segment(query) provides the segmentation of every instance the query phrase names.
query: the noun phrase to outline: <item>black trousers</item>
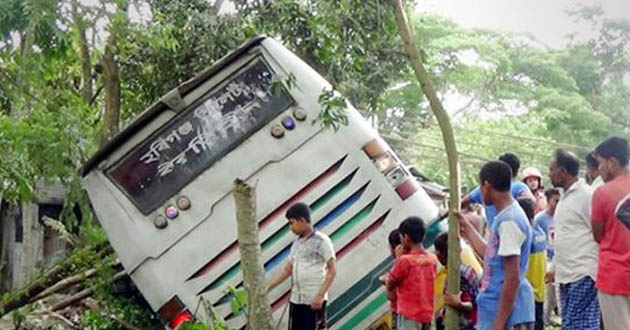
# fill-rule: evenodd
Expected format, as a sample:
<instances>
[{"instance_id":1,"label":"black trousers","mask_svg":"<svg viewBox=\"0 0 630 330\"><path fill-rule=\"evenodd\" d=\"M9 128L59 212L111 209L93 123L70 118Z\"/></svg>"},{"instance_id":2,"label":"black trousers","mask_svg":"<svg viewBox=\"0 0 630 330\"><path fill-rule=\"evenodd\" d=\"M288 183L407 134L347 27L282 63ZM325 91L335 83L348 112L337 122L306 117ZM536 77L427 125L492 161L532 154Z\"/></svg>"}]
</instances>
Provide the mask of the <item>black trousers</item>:
<instances>
[{"instance_id":1,"label":"black trousers","mask_svg":"<svg viewBox=\"0 0 630 330\"><path fill-rule=\"evenodd\" d=\"M534 329L537 330L544 330L544 303L542 302L535 302L535 325Z\"/></svg>"},{"instance_id":2,"label":"black trousers","mask_svg":"<svg viewBox=\"0 0 630 330\"><path fill-rule=\"evenodd\" d=\"M289 319L288 330L316 330L327 329L326 301L324 302L322 308L319 310L315 310L311 309L310 305L290 303L289 310Z\"/></svg>"}]
</instances>

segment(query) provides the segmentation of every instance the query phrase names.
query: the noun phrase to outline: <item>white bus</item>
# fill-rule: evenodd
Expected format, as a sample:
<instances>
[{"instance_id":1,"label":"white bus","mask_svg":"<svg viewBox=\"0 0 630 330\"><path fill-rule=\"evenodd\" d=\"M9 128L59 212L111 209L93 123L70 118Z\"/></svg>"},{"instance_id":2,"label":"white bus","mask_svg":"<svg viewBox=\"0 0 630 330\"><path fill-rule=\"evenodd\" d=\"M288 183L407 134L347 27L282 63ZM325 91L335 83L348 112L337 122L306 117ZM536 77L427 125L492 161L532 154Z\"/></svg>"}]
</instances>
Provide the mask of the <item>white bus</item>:
<instances>
[{"instance_id":1,"label":"white bus","mask_svg":"<svg viewBox=\"0 0 630 330\"><path fill-rule=\"evenodd\" d=\"M175 327L186 318L208 321L207 305L234 328L245 328L245 316L232 314L225 290L242 285L232 189L234 178L240 178L256 187L258 217L264 267L268 277L286 261L293 237L283 213L289 206L298 201L307 203L312 210L314 227L330 236L336 249L338 274L330 291L328 305L329 326L333 329L368 329L389 310L387 299L376 278L392 266L386 235L408 216L419 216L427 222L437 216L437 207L398 158L365 119L349 104L346 110L349 124L335 131L313 122L322 109L318 99L323 90L331 90L331 85L309 66L272 38L258 37L248 42L195 77L174 89L145 111L130 125L94 156L83 168L84 184L96 213L125 269L151 306L169 327ZM275 318L286 325L290 280L269 293ZM285 85L290 76L294 83Z\"/></svg>"}]
</instances>

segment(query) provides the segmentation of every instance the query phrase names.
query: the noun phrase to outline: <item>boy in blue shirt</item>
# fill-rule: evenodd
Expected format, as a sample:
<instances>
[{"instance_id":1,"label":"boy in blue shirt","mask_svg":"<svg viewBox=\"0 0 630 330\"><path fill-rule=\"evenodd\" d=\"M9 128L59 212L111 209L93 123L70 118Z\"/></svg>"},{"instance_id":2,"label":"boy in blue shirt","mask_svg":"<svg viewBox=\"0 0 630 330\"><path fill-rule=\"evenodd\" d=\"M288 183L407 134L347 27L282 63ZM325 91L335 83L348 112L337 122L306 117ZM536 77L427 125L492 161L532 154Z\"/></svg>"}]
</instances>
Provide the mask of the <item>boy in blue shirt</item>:
<instances>
[{"instance_id":1,"label":"boy in blue shirt","mask_svg":"<svg viewBox=\"0 0 630 330\"><path fill-rule=\"evenodd\" d=\"M475 251L480 255L484 255L484 275L477 300L479 321L478 319L477 330L529 330L533 329L535 317L533 289L525 277L527 270L532 241L532 229L525 214L510 192L512 177L512 171L506 163L497 161L486 163L482 168L479 176L481 194L486 205L494 205L498 213L489 228L490 237L487 243L462 214L457 214L461 224L462 235L469 240Z\"/></svg>"},{"instance_id":2,"label":"boy in blue shirt","mask_svg":"<svg viewBox=\"0 0 630 330\"><path fill-rule=\"evenodd\" d=\"M520 170L520 159L515 154L507 153L499 157L499 161L506 163L510 167L512 174L510 190L511 194L514 199L527 198L535 202L535 199L527 185L521 181L517 179L519 168ZM497 213L496 207L490 204L484 203L480 188L479 186L474 189L463 199L461 204L463 209L472 203L475 204L485 204L486 222L487 226L491 228L494 218Z\"/></svg>"},{"instance_id":3,"label":"boy in blue shirt","mask_svg":"<svg viewBox=\"0 0 630 330\"><path fill-rule=\"evenodd\" d=\"M542 211L536 214L534 220L534 226L540 227L545 233L547 240L547 259L550 263L552 260L554 255L553 244L552 245L555 228L554 224L553 219L558 202L560 198L560 191L556 188L548 188L545 190L545 194L547 202L547 207Z\"/></svg>"}]
</instances>

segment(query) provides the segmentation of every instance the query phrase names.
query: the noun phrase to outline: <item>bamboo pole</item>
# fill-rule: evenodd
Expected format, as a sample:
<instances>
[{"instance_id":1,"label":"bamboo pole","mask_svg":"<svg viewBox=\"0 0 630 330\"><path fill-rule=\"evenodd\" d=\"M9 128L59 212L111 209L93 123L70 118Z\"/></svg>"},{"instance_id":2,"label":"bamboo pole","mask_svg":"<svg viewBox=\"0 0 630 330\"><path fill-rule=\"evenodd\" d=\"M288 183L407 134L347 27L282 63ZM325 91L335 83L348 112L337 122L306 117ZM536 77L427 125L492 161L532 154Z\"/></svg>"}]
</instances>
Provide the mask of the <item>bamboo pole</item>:
<instances>
[{"instance_id":1,"label":"bamboo pole","mask_svg":"<svg viewBox=\"0 0 630 330\"><path fill-rule=\"evenodd\" d=\"M449 190L450 190L448 255L447 272L447 293L458 294L460 289L459 276L460 261L459 224L454 212L459 211L460 197L460 172L457 149L454 134L449 116L440 101L425 69L414 41L414 37L406 15L402 0L392 0L395 8L396 19L400 35L404 45L405 51L413 68L414 72L423 92L429 101L432 110L440 127L448 159L449 169ZM445 326L446 330L456 330L459 326L459 317L457 311L448 306L446 315Z\"/></svg>"}]
</instances>

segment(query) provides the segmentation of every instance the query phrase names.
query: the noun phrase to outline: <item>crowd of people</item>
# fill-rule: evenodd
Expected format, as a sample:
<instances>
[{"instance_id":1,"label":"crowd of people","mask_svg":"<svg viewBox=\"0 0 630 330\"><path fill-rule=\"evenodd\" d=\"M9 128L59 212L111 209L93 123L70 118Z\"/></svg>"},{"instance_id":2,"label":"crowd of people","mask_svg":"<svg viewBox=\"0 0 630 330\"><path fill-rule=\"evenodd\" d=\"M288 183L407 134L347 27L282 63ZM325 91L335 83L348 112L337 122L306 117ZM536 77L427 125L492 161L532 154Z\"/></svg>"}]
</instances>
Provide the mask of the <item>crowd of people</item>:
<instances>
[{"instance_id":1,"label":"crowd of people","mask_svg":"<svg viewBox=\"0 0 630 330\"><path fill-rule=\"evenodd\" d=\"M549 179L553 187L544 189L541 172L534 168L525 168L519 180L520 159L514 154L506 154L482 167L479 174L479 185L462 200L462 212L457 214L463 239L483 262L483 272L477 272L465 261L460 268L461 293L455 295L442 292L445 306L453 307L460 315L460 329L495 330L545 329L554 313L560 315L562 330L629 330L630 325L630 148L627 139L613 137L604 141L586 157L587 170L586 179L580 179L580 159L573 153L559 148L550 156ZM425 230L423 222L416 218L407 218L389 238L396 265L382 278L391 301L392 314L396 315L394 325L398 330L427 329L434 323L438 329L443 327L444 309L436 310L432 283L436 277L436 259L445 267L448 248L446 232L437 237L434 244L435 257L421 248ZM484 217L469 211L472 204L483 204Z\"/></svg>"},{"instance_id":2,"label":"crowd of people","mask_svg":"<svg viewBox=\"0 0 630 330\"><path fill-rule=\"evenodd\" d=\"M527 167L519 177L520 160L515 154L508 153L482 166L479 173L479 185L462 200L461 211L457 213L462 241L462 263L460 267L460 293L450 294L435 284L439 264L447 266L448 248L448 233L441 233L433 242L434 254L423 248L426 228L422 219L415 217L404 219L396 229L389 234L388 241L394 261L392 268L380 277L390 301L393 328L399 330L444 328L445 306L451 306L459 315L459 330L538 330L547 327L554 313L560 316L563 330L630 330L630 147L627 140L614 136L599 144L585 159L587 165L586 180L580 178L580 159L570 151L558 149L550 155L549 180L553 187L544 189L541 171ZM308 206L299 202L288 209L286 216L291 229L298 237L292 246L289 259L284 268L268 282L267 292L291 276L292 282L289 318L289 329L326 329L326 295L336 275L334 248L329 237L313 229Z\"/></svg>"}]
</instances>

